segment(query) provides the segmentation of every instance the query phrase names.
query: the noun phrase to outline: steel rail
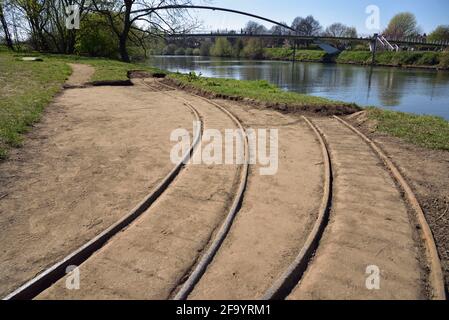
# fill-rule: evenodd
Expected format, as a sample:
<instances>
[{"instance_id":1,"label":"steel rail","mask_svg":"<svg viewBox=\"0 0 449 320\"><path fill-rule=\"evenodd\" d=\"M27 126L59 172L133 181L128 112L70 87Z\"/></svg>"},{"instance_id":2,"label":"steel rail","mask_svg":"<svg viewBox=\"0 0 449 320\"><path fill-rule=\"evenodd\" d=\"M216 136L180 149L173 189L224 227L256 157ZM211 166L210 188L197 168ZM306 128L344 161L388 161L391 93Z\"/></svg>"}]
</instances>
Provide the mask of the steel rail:
<instances>
[{"instance_id":1,"label":"steel rail","mask_svg":"<svg viewBox=\"0 0 449 320\"><path fill-rule=\"evenodd\" d=\"M425 245L426 255L428 259L430 272L429 279L433 290L431 298L435 300L446 300L444 276L443 275L441 263L433 235L421 206L420 205L412 189L407 182L396 165L388 157L377 144L353 126L341 118L336 116L333 117L360 137L374 152L382 161L387 169L390 171L394 179L399 185L404 192L407 200L415 212L421 230L420 235Z\"/></svg>"},{"instance_id":2,"label":"steel rail","mask_svg":"<svg viewBox=\"0 0 449 320\"><path fill-rule=\"evenodd\" d=\"M186 151L182 158L169 173L139 204L123 217L105 230L77 249L21 286L17 289L3 298L3 300L25 300L34 298L57 281L65 276L67 267L73 265L77 266L85 261L115 235L120 232L146 211L170 185L193 154L201 138L203 127L203 122L197 110L190 104L186 104L189 110L194 114L195 118L201 125L194 134L194 139L190 149Z\"/></svg>"},{"instance_id":3,"label":"steel rail","mask_svg":"<svg viewBox=\"0 0 449 320\"><path fill-rule=\"evenodd\" d=\"M205 101L214 106L226 114L236 124L240 131L244 136L244 158L243 171L241 172L239 186L231 207L219 230L212 241L187 279L176 294L173 300L186 300L204 273L208 265L209 265L220 248L227 235L240 208L246 188L247 184L249 169L249 147L248 138L242 124L235 115L222 106L215 102L195 94L190 94ZM177 89L166 84L160 83L165 86L175 90Z\"/></svg>"},{"instance_id":4,"label":"steel rail","mask_svg":"<svg viewBox=\"0 0 449 320\"><path fill-rule=\"evenodd\" d=\"M262 300L277 300L284 299L298 283L306 269L312 256L319 244L319 241L325 229L328 222L332 196L332 164L329 151L323 134L318 127L313 124L309 119L304 116L302 117L314 133L321 147L321 151L324 165L324 175L323 194L317 218L302 248L295 259L284 272L265 293Z\"/></svg>"}]
</instances>

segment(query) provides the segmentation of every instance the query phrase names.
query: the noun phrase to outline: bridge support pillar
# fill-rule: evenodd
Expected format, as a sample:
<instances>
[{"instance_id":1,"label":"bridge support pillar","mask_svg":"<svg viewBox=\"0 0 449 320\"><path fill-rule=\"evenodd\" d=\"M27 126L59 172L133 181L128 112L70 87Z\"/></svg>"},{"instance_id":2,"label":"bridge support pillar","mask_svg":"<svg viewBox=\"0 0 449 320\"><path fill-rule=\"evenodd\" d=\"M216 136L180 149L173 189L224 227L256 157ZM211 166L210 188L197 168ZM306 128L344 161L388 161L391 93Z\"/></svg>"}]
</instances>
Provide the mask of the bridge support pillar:
<instances>
[{"instance_id":1,"label":"bridge support pillar","mask_svg":"<svg viewBox=\"0 0 449 320\"><path fill-rule=\"evenodd\" d=\"M373 37L372 43L371 48L372 46L372 60L371 65L375 65L375 58L377 47L377 41L378 35L376 32Z\"/></svg>"}]
</instances>

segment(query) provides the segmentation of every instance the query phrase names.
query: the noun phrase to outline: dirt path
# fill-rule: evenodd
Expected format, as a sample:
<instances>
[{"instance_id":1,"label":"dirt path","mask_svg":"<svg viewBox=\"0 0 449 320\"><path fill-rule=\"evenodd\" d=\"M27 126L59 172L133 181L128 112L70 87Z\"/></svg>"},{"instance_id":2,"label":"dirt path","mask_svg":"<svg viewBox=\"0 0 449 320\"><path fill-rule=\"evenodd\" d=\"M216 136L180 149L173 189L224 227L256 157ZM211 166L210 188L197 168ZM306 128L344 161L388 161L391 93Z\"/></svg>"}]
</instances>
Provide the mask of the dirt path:
<instances>
[{"instance_id":1,"label":"dirt path","mask_svg":"<svg viewBox=\"0 0 449 320\"><path fill-rule=\"evenodd\" d=\"M392 179L372 150L357 136L335 119L317 119L313 121L323 130L330 148L334 171L334 191L331 219L318 248L316 255L299 284L290 295L288 299L425 299L425 287L422 281L423 275L419 262L419 249L414 239L414 235L406 206ZM369 275L365 272L368 266L377 266L380 270L380 290L367 290L366 281Z\"/></svg>"},{"instance_id":2,"label":"dirt path","mask_svg":"<svg viewBox=\"0 0 449 320\"><path fill-rule=\"evenodd\" d=\"M42 119L28 135L23 148L12 151L10 159L0 164L0 267L0 296L7 294L103 230L129 211L173 168L169 155L171 146L168 142L172 130L178 127L191 129L194 117L183 104L158 93L153 93L138 87L97 87L93 88L64 90L46 110ZM84 76L77 76L79 82L86 81Z\"/></svg>"},{"instance_id":3,"label":"dirt path","mask_svg":"<svg viewBox=\"0 0 449 320\"><path fill-rule=\"evenodd\" d=\"M65 84L68 86L78 86L82 85L86 83L90 80L92 76L95 72L95 70L92 66L84 64L69 64L73 71L71 75Z\"/></svg>"},{"instance_id":4,"label":"dirt path","mask_svg":"<svg viewBox=\"0 0 449 320\"><path fill-rule=\"evenodd\" d=\"M67 290L64 277L52 287L42 293L37 299L168 299L177 286L190 269L227 213L236 191L240 175L239 165L200 165L189 165L152 207L125 231L115 237L104 247L80 266L80 290ZM189 101L199 112L204 122L205 128L220 130L224 135L224 129L231 129L236 127L232 120L217 108L202 100L189 96ZM169 97L163 92L155 92L157 101L169 98L175 103L176 99ZM180 96L185 94L170 92Z\"/></svg>"},{"instance_id":5,"label":"dirt path","mask_svg":"<svg viewBox=\"0 0 449 320\"><path fill-rule=\"evenodd\" d=\"M257 109L220 101L248 127L254 129L279 129L279 168L275 175L262 176L259 171L260 164L251 167L249 182L241 209L229 233L220 250L188 299L259 299L295 258L303 244L316 218L322 195L323 161L320 147L312 131L304 121L274 111Z\"/></svg>"}]
</instances>

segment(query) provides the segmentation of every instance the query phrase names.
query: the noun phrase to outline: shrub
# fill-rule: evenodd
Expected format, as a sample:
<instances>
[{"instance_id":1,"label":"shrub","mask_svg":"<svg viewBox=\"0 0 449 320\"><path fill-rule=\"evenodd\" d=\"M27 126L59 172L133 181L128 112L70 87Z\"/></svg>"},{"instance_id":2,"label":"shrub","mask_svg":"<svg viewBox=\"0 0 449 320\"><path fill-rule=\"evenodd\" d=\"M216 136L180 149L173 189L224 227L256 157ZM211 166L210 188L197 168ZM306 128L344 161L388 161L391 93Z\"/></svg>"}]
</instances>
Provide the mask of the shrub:
<instances>
[{"instance_id":1,"label":"shrub","mask_svg":"<svg viewBox=\"0 0 449 320\"><path fill-rule=\"evenodd\" d=\"M185 49L183 48L179 48L175 50L175 55L185 55L186 53Z\"/></svg>"},{"instance_id":2,"label":"shrub","mask_svg":"<svg viewBox=\"0 0 449 320\"><path fill-rule=\"evenodd\" d=\"M192 56L193 54L193 49L191 48L187 48L185 51L185 55Z\"/></svg>"}]
</instances>

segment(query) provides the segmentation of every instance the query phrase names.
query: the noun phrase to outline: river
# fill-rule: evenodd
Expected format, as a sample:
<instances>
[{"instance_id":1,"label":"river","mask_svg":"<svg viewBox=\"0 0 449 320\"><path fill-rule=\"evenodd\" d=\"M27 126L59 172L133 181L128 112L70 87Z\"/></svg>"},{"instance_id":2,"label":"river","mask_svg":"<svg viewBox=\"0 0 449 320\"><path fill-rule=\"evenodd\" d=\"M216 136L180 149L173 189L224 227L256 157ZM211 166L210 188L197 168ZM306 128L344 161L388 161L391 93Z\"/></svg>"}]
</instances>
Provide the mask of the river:
<instances>
[{"instance_id":1,"label":"river","mask_svg":"<svg viewBox=\"0 0 449 320\"><path fill-rule=\"evenodd\" d=\"M253 80L264 79L276 85L285 90L348 102L353 102L363 106L375 106L387 109L422 114L437 115L449 120L449 72L418 69L410 69L383 67L374 67L350 65L301 62L271 61L260 61L206 57L178 56L152 56L148 63L156 67L174 72L178 71L184 73L194 71L206 77L229 78L244 80Z\"/></svg>"}]
</instances>

